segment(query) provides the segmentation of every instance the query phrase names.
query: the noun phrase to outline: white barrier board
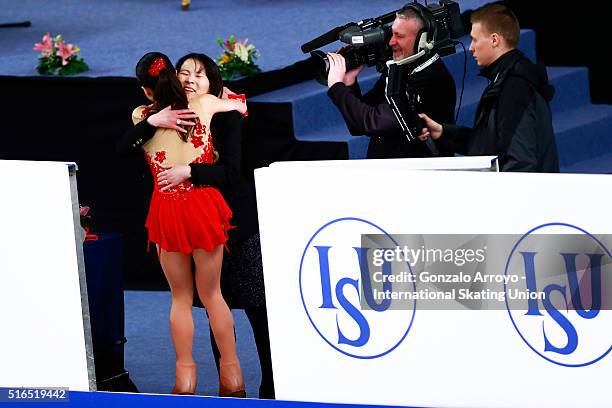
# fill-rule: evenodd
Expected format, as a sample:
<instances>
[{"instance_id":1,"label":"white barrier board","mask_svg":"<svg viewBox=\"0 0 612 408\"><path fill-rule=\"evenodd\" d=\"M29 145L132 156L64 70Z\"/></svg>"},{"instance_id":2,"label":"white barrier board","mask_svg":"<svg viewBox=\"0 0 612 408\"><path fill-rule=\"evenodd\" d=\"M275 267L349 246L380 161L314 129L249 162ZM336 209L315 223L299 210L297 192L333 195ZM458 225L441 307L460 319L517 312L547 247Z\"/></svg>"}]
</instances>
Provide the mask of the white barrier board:
<instances>
[{"instance_id":1,"label":"white barrier board","mask_svg":"<svg viewBox=\"0 0 612 408\"><path fill-rule=\"evenodd\" d=\"M88 391L95 388L92 349L86 350L86 341L90 341L89 329L87 309L82 250L82 243L76 236L80 229L76 191L76 178L67 164L52 162L0 161L0 177L3 193L0 202L0 324L2 331L0 342L0 387L67 387L71 390ZM82 306L82 292L85 300Z\"/></svg>"},{"instance_id":2,"label":"white barrier board","mask_svg":"<svg viewBox=\"0 0 612 408\"><path fill-rule=\"evenodd\" d=\"M548 340L557 345L567 341L566 332L547 315L532 318L536 326L525 340L505 310L388 310L381 312L359 309L358 289L359 269L353 250L361 245L361 234L376 233L401 234L523 234L546 223L568 223L594 234L612 233L612 219L609 215L611 177L603 175L535 174L445 171L404 171L282 165L256 170L256 185L276 396L286 400L423 406L432 407L543 407L612 407L612 394L608 391L612 369L612 316L610 310L601 310L595 319L581 319L574 310L562 311L576 330L577 346L568 355L544 351L543 326ZM601 267L609 286L610 262ZM321 258L327 259L328 265L322 267Z\"/></svg>"},{"instance_id":3,"label":"white barrier board","mask_svg":"<svg viewBox=\"0 0 612 408\"><path fill-rule=\"evenodd\" d=\"M373 170L462 170L489 171L498 171L497 160L497 156L463 156L459 157L449 157L417 158L407 159L403 158L385 159L340 160L326 160L275 162L270 165L271 168L300 167L301 168L319 167L338 168L355 168Z\"/></svg>"}]
</instances>

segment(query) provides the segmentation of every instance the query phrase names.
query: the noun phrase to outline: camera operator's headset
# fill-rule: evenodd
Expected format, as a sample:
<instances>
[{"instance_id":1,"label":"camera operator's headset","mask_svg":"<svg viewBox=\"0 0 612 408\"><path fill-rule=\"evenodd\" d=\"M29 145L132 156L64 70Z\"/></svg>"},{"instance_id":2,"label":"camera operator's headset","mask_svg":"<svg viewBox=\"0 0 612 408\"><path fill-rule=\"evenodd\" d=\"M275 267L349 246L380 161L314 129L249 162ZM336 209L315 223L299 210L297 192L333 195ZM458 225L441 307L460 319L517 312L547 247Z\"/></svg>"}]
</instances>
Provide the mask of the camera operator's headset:
<instances>
[{"instance_id":1,"label":"camera operator's headset","mask_svg":"<svg viewBox=\"0 0 612 408\"><path fill-rule=\"evenodd\" d=\"M414 50L414 54L412 55L397 61L392 60L387 62L387 67L392 64L403 65L414 61L429 53L434 47L436 35L436 27L433 14L427 7L415 1L414 3L409 3L402 7L398 13L408 9L412 10L420 18L424 25L422 29L417 34L415 38Z\"/></svg>"}]
</instances>

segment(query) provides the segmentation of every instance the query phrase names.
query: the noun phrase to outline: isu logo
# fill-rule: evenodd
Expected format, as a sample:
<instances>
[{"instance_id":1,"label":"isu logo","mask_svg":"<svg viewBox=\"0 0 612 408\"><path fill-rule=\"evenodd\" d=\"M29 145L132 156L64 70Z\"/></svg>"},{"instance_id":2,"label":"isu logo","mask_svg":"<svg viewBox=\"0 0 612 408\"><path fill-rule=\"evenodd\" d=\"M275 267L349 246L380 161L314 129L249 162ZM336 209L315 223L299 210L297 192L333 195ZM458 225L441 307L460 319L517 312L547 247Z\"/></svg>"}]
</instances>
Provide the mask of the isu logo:
<instances>
[{"instance_id":1,"label":"isu logo","mask_svg":"<svg viewBox=\"0 0 612 408\"><path fill-rule=\"evenodd\" d=\"M299 277L300 292L305 311L314 329L326 343L339 352L351 357L362 359L372 359L386 355L399 346L408 334L413 323L415 311L414 305L403 310L393 310L391 300L375 300L372 295L372 286L377 284L370 280L369 260L372 248L362 247L361 234L385 234L388 244L395 246L393 238L372 222L356 218L341 218L329 222L318 229L306 244L300 264ZM390 274L392 266L389 262L381 265L382 273ZM379 285L385 290L394 290L395 283L386 282Z\"/></svg>"},{"instance_id":2,"label":"isu logo","mask_svg":"<svg viewBox=\"0 0 612 408\"><path fill-rule=\"evenodd\" d=\"M612 350L611 285L611 254L600 240L579 227L562 223L551 223L536 227L520 238L512 250L506 264L505 274L513 273L522 278L516 285L538 295L514 304L506 303L511 320L520 337L535 353L552 363L568 367L578 367L593 364L604 358ZM511 289L509 284L506 291Z\"/></svg>"}]
</instances>

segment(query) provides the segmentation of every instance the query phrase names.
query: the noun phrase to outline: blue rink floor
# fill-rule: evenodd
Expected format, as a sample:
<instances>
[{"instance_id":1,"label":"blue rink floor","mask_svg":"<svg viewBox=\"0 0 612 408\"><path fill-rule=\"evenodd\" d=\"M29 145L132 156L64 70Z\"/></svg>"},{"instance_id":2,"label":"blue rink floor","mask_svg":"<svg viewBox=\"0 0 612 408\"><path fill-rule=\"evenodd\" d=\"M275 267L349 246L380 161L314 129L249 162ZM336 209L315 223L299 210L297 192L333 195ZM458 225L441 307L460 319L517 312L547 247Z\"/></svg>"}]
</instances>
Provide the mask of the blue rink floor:
<instances>
[{"instance_id":1,"label":"blue rink floor","mask_svg":"<svg viewBox=\"0 0 612 408\"><path fill-rule=\"evenodd\" d=\"M146 291L125 291L125 336L127 340L125 347L125 368L141 393L168 394L174 385L175 356L169 329L170 292ZM198 365L198 378L197 395L217 396L218 380L211 348L207 317L203 309L193 308L195 330L193 355ZM236 333L237 349L243 372L248 397L257 397L260 380L260 372L259 363L251 328L243 310L234 310L233 314Z\"/></svg>"}]
</instances>

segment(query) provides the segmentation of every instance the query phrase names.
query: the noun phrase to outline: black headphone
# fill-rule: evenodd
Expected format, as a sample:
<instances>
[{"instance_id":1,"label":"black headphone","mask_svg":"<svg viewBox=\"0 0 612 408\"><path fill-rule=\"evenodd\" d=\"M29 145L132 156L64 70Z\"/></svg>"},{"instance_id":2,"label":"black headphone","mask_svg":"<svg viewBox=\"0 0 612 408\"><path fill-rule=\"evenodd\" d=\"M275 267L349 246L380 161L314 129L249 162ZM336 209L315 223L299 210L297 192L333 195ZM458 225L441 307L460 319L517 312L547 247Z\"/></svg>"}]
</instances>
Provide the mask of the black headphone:
<instances>
[{"instance_id":1,"label":"black headphone","mask_svg":"<svg viewBox=\"0 0 612 408\"><path fill-rule=\"evenodd\" d=\"M404 11L409 9L419 16L424 25L422 29L420 29L415 38L414 49L414 55L422 51L429 52L433 47L436 36L436 27L433 14L427 7L415 1L416 2L408 3L402 7L398 13L400 14Z\"/></svg>"}]
</instances>

